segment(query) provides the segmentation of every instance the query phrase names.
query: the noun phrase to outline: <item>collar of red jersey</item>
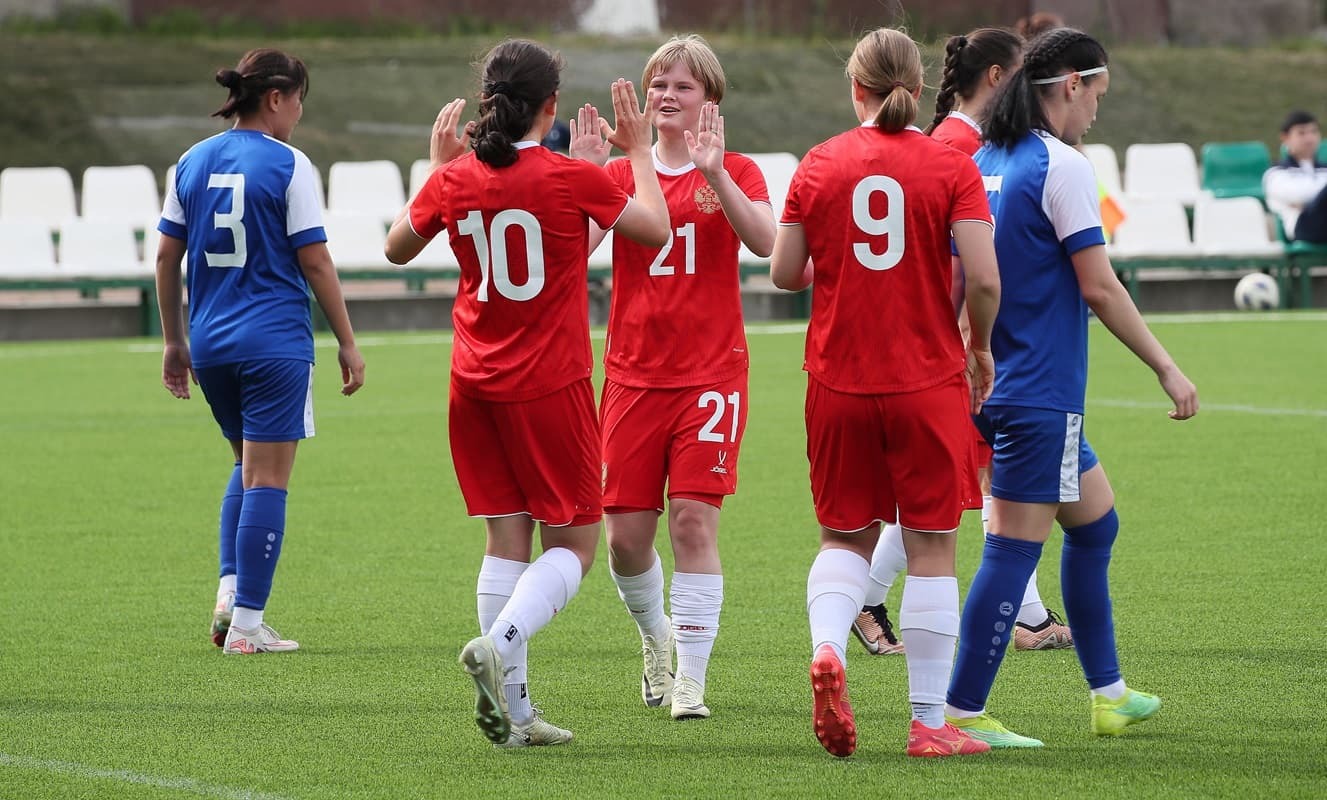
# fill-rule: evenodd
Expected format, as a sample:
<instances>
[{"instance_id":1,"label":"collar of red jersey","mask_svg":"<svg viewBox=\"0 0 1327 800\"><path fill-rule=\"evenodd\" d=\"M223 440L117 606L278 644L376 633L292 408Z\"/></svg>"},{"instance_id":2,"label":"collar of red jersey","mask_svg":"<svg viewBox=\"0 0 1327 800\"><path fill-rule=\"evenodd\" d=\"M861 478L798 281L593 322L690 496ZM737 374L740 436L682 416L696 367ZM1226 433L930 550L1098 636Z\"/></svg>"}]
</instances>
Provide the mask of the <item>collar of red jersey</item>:
<instances>
[{"instance_id":1,"label":"collar of red jersey","mask_svg":"<svg viewBox=\"0 0 1327 800\"><path fill-rule=\"evenodd\" d=\"M859 127L876 127L874 120L864 120ZM907 130L914 131L918 133L923 133L916 125L909 125L904 129Z\"/></svg>"},{"instance_id":2,"label":"collar of red jersey","mask_svg":"<svg viewBox=\"0 0 1327 800\"><path fill-rule=\"evenodd\" d=\"M975 120L962 112L956 110L952 110L946 115L949 117L954 117L967 124L972 128L980 135L982 131L980 124Z\"/></svg>"},{"instance_id":3,"label":"collar of red jersey","mask_svg":"<svg viewBox=\"0 0 1327 800\"><path fill-rule=\"evenodd\" d=\"M533 140L521 140L513 143L513 146L518 150L540 146L541 143Z\"/></svg>"},{"instance_id":4,"label":"collar of red jersey","mask_svg":"<svg viewBox=\"0 0 1327 800\"><path fill-rule=\"evenodd\" d=\"M658 173L668 176L678 176L683 175L695 169L695 164L689 161L685 164L679 167L671 167L663 163L660 159L658 153L658 143L656 142L651 149L651 153L655 168Z\"/></svg>"}]
</instances>

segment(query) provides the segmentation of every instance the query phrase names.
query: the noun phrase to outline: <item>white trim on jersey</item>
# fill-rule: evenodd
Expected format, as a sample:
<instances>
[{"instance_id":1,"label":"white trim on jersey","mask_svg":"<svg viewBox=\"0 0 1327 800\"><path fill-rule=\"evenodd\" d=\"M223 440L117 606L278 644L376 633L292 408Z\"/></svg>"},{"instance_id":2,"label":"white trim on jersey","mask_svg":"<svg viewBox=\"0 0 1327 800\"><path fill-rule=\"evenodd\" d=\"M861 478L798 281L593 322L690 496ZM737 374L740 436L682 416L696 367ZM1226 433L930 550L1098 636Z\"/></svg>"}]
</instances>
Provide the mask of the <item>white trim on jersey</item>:
<instances>
[{"instance_id":1,"label":"white trim on jersey","mask_svg":"<svg viewBox=\"0 0 1327 800\"><path fill-rule=\"evenodd\" d=\"M1059 502L1075 502L1080 499L1079 472L1080 460L1080 444L1082 425L1082 414L1066 413L1066 425L1060 472Z\"/></svg>"},{"instance_id":2,"label":"white trim on jersey","mask_svg":"<svg viewBox=\"0 0 1327 800\"><path fill-rule=\"evenodd\" d=\"M323 227L322 207L318 197L313 165L306 155L298 149L273 137L267 137L290 149L294 157L294 166L286 193L286 233L288 237L310 229Z\"/></svg>"},{"instance_id":3,"label":"white trim on jersey","mask_svg":"<svg viewBox=\"0 0 1327 800\"><path fill-rule=\"evenodd\" d=\"M186 228L187 222L184 211L179 199L176 187L176 181L172 180L167 187L166 196L163 203L162 218ZM178 180L179 168L178 161L175 174Z\"/></svg>"},{"instance_id":4,"label":"white trim on jersey","mask_svg":"<svg viewBox=\"0 0 1327 800\"><path fill-rule=\"evenodd\" d=\"M980 137L982 134L982 129L979 123L971 117L957 110L951 110L946 116L956 118L970 126Z\"/></svg>"},{"instance_id":5,"label":"white trim on jersey","mask_svg":"<svg viewBox=\"0 0 1327 800\"><path fill-rule=\"evenodd\" d=\"M680 176L688 173L692 171L696 168L694 162L689 162L681 167L670 167L666 165L659 159L658 152L658 142L651 149L651 154L655 169L658 173L669 176Z\"/></svg>"},{"instance_id":6,"label":"white trim on jersey","mask_svg":"<svg viewBox=\"0 0 1327 800\"><path fill-rule=\"evenodd\" d=\"M1085 156L1050 133L1038 130L1037 134L1047 149L1048 161L1041 205L1043 212L1054 228L1058 240L1063 242L1075 234L1088 229L1102 227L1101 215L1096 176L1091 164Z\"/></svg>"}]
</instances>

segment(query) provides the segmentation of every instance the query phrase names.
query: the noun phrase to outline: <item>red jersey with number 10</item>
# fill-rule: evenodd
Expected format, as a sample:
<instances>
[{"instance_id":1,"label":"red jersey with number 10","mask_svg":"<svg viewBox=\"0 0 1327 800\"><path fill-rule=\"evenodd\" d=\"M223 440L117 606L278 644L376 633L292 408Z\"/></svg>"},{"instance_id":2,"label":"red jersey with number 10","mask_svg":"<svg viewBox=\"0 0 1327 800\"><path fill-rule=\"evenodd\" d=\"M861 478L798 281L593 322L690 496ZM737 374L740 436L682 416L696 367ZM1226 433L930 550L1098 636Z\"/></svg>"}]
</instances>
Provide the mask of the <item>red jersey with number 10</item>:
<instances>
[{"instance_id":1,"label":"red jersey with number 10","mask_svg":"<svg viewBox=\"0 0 1327 800\"><path fill-rule=\"evenodd\" d=\"M409 221L416 234L428 240L446 230L461 272L453 313L452 379L459 391L481 400L518 401L541 397L591 375L593 363L588 329L588 219L605 228L614 226L626 206L629 197L595 165L556 154L534 143L521 142L516 163L495 169L468 153L436 169L411 203Z\"/></svg>"},{"instance_id":2,"label":"red jersey with number 10","mask_svg":"<svg viewBox=\"0 0 1327 800\"><path fill-rule=\"evenodd\" d=\"M965 356L950 297L951 273L950 225L969 220L992 223L981 174L970 157L928 137L914 127L892 134L867 124L817 145L803 158L791 182L782 223L802 225L814 267L811 319L807 335L804 368L822 384L844 393L881 394L916 391L937 385L965 369Z\"/></svg>"},{"instance_id":3,"label":"red jersey with number 10","mask_svg":"<svg viewBox=\"0 0 1327 800\"><path fill-rule=\"evenodd\" d=\"M724 381L746 371L749 363L743 325L738 257L740 240L720 205L718 195L692 163L676 170L660 163L656 156L654 161L673 227L670 243L663 249L646 247L618 235L613 242L613 283L605 361L606 376L617 383L638 388L676 388ZM723 165L739 188L751 201L770 202L763 175L751 158L727 152ZM634 181L628 160L622 158L606 165L607 174L629 194L634 194Z\"/></svg>"}]
</instances>

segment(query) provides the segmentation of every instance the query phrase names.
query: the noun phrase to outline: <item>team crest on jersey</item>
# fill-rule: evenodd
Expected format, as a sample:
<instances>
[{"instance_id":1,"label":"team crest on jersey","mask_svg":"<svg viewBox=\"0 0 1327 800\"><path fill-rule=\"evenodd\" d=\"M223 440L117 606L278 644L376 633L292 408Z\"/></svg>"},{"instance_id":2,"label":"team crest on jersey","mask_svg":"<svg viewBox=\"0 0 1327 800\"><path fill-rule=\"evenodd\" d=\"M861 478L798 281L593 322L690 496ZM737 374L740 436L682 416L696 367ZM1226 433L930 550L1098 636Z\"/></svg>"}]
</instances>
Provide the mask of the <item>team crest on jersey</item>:
<instances>
[{"instance_id":1,"label":"team crest on jersey","mask_svg":"<svg viewBox=\"0 0 1327 800\"><path fill-rule=\"evenodd\" d=\"M694 195L694 199L698 209L703 213L708 214L713 214L719 211L721 207L717 194L713 188L707 184L702 186L695 191Z\"/></svg>"}]
</instances>

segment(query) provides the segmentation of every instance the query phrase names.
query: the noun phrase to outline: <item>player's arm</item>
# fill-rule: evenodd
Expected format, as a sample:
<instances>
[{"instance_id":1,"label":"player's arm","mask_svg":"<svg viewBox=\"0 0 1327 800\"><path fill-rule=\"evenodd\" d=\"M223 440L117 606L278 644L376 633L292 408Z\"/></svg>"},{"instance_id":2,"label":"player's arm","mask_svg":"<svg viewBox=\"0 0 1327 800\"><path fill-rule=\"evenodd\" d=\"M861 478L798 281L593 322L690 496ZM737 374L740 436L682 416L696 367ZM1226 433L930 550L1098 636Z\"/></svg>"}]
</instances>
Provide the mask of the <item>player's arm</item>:
<instances>
[{"instance_id":1,"label":"player's arm","mask_svg":"<svg viewBox=\"0 0 1327 800\"><path fill-rule=\"evenodd\" d=\"M1177 420L1187 419L1197 413L1199 405L1196 389L1149 329L1128 293L1115 274L1103 245L1095 245L1078 250L1070 256L1083 297L1091 309L1113 335L1154 371L1162 387L1175 405L1168 415Z\"/></svg>"},{"instance_id":2,"label":"player's arm","mask_svg":"<svg viewBox=\"0 0 1327 800\"><path fill-rule=\"evenodd\" d=\"M334 264L325 242L317 242L298 248L297 253L300 267L339 344L338 358L342 371L343 383L342 394L349 395L358 390L364 383L365 363L356 346L354 334Z\"/></svg>"},{"instance_id":3,"label":"player's arm","mask_svg":"<svg viewBox=\"0 0 1327 800\"><path fill-rule=\"evenodd\" d=\"M442 165L460 156L469 145L471 128L469 122L458 135L458 123L465 106L465 99L456 98L441 109L432 128L430 139L430 176ZM389 231L384 251L387 258L392 264L405 265L421 252L431 240L417 235L410 222L411 204L407 204L398 214Z\"/></svg>"},{"instance_id":4,"label":"player's arm","mask_svg":"<svg viewBox=\"0 0 1327 800\"><path fill-rule=\"evenodd\" d=\"M804 229L801 224L785 224L778 225L771 259L770 276L773 283L779 288L790 291L800 291L811 285L813 277L813 268Z\"/></svg>"},{"instance_id":5,"label":"player's arm","mask_svg":"<svg viewBox=\"0 0 1327 800\"><path fill-rule=\"evenodd\" d=\"M613 228L634 241L647 246L661 248L669 241L671 232L668 211L654 166L650 148L652 137L651 117L656 109L650 109L648 115L639 108L633 84L623 79L613 82L612 90L616 129L609 129L606 121L600 119L601 128L607 140L625 152L630 161L636 192L635 197L626 206Z\"/></svg>"},{"instance_id":6,"label":"player's arm","mask_svg":"<svg viewBox=\"0 0 1327 800\"><path fill-rule=\"evenodd\" d=\"M994 364L990 349L990 335L999 307L1001 287L993 239L993 230L989 222L974 220L960 220L953 224L952 231L962 270L963 297L969 329L967 334L968 348L973 368L972 383L972 409L975 414L993 390Z\"/></svg>"},{"instance_id":7,"label":"player's arm","mask_svg":"<svg viewBox=\"0 0 1327 800\"><path fill-rule=\"evenodd\" d=\"M156 289L164 342L162 383L177 398L186 399L190 397L191 360L183 319L183 289L181 277L181 262L186 250L185 241L164 233L160 237L156 259Z\"/></svg>"},{"instance_id":8,"label":"player's arm","mask_svg":"<svg viewBox=\"0 0 1327 800\"><path fill-rule=\"evenodd\" d=\"M707 102L701 108L697 136L688 131L683 132L693 162L714 190L725 214L742 243L758 257L767 257L772 253L775 237L775 227L770 203L752 201L742 190L724 167L725 144L724 133L724 120L715 103Z\"/></svg>"}]
</instances>

